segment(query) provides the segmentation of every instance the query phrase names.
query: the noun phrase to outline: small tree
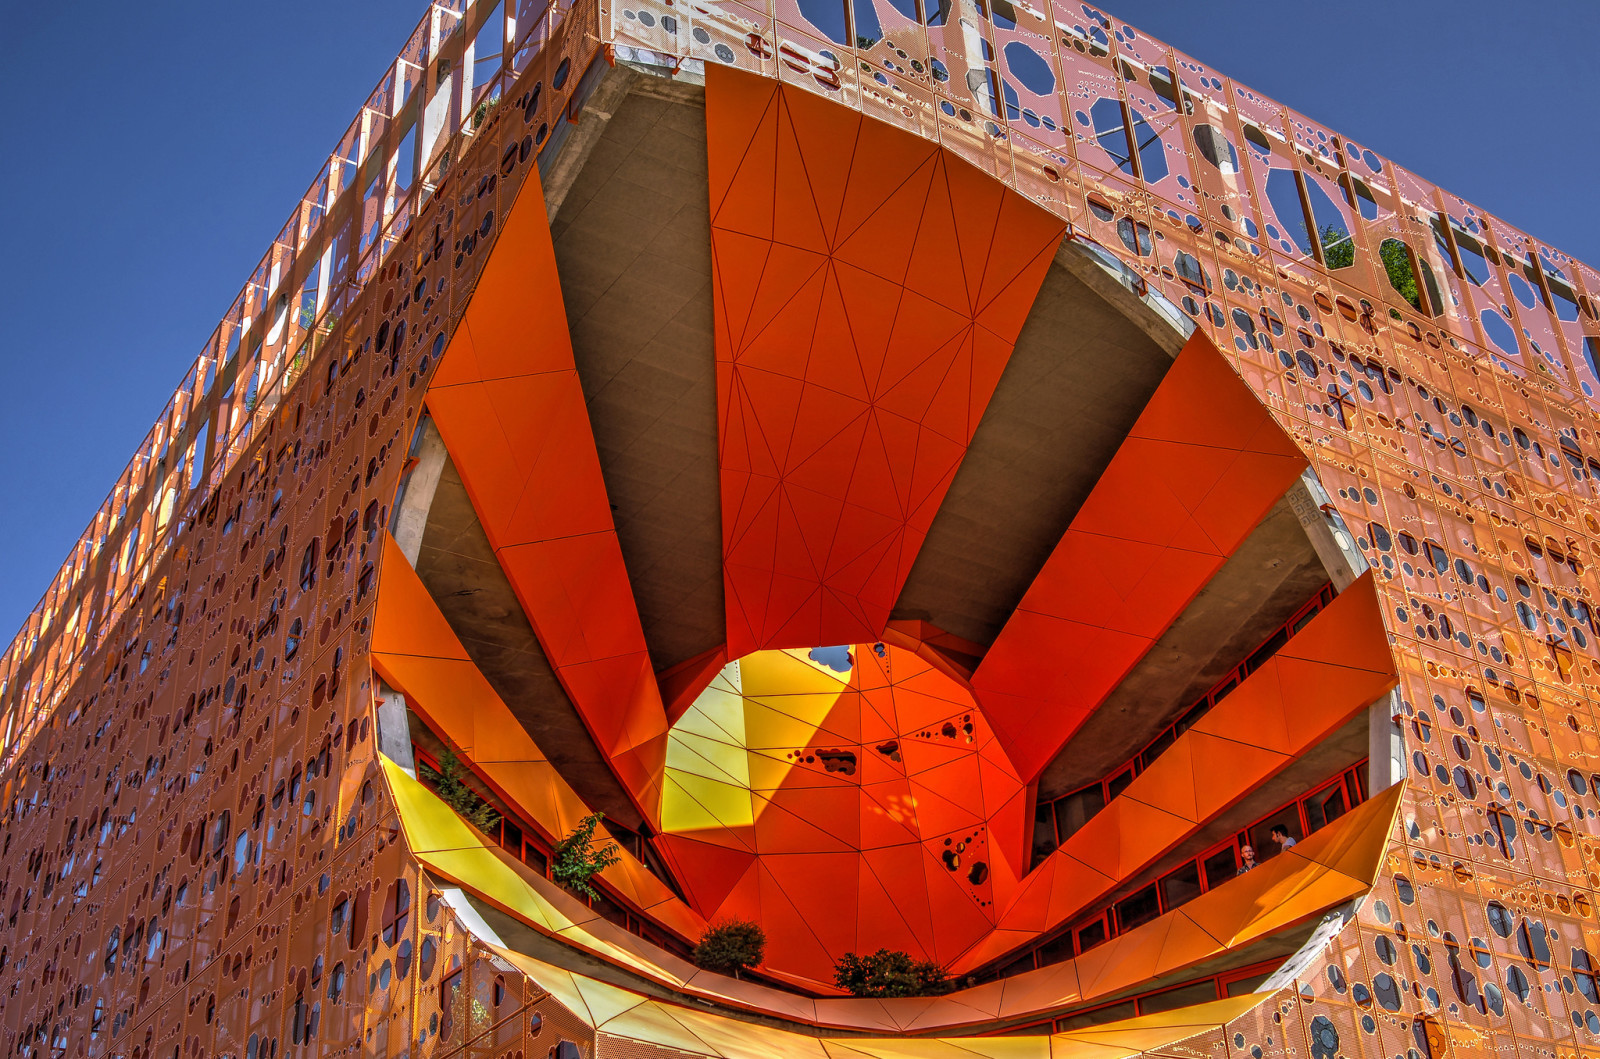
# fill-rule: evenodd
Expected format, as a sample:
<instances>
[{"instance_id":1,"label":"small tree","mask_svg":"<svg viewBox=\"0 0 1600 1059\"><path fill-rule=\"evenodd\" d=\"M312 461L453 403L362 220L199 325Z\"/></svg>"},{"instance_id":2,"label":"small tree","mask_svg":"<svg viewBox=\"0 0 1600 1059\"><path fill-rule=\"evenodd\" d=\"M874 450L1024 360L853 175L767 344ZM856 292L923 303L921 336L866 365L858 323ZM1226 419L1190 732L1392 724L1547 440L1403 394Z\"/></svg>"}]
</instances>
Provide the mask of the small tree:
<instances>
[{"instance_id":1,"label":"small tree","mask_svg":"<svg viewBox=\"0 0 1600 1059\"><path fill-rule=\"evenodd\" d=\"M736 918L731 918L708 926L692 953L693 962L699 967L738 978L741 971L758 965L763 961L766 938L763 929L756 923Z\"/></svg>"},{"instance_id":2,"label":"small tree","mask_svg":"<svg viewBox=\"0 0 1600 1059\"><path fill-rule=\"evenodd\" d=\"M855 996L868 997L903 997L937 995L948 989L946 972L940 965L931 961L919 961L904 952L880 949L875 953L863 956L848 952L836 962L835 983Z\"/></svg>"},{"instance_id":3,"label":"small tree","mask_svg":"<svg viewBox=\"0 0 1600 1059\"><path fill-rule=\"evenodd\" d=\"M552 873L555 879L592 898L600 896L590 884L590 879L604 869L619 862L622 855L613 841L598 849L592 846L595 830L604 816L598 811L583 818L574 830L556 845L553 852Z\"/></svg>"},{"instance_id":4,"label":"small tree","mask_svg":"<svg viewBox=\"0 0 1600 1059\"><path fill-rule=\"evenodd\" d=\"M469 771L448 748L441 756L438 770L423 764L420 769L432 786L436 795L473 826L486 833L496 826L500 818L497 812L464 782L463 778Z\"/></svg>"}]
</instances>

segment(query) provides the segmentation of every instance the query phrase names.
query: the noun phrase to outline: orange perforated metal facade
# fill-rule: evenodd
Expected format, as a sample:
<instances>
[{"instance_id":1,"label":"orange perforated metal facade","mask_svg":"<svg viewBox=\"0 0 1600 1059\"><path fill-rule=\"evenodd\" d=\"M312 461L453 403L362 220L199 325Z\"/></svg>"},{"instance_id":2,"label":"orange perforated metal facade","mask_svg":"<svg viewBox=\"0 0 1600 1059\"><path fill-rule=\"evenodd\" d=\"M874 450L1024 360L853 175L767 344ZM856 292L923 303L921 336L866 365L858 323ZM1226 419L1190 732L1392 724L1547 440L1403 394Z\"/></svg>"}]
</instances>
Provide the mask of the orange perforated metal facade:
<instances>
[{"instance_id":1,"label":"orange perforated metal facade","mask_svg":"<svg viewBox=\"0 0 1600 1059\"><path fill-rule=\"evenodd\" d=\"M1581 1056L1600 1038L1596 724L1599 273L1086 4L621 0L561 4L456 2L433 5L284 226L0 664L0 1047L6 1054L132 1057L830 1055L1452 1056ZM833 977L839 960L884 948L936 963L951 979L931 996L847 997ZM590 895L551 876L556 846L599 807L621 849ZM690 946L730 916L764 928L766 959L742 978L695 967ZM425 767L450 751L499 821L469 820ZM1267 828L1286 821L1296 843L1272 852Z\"/></svg>"}]
</instances>

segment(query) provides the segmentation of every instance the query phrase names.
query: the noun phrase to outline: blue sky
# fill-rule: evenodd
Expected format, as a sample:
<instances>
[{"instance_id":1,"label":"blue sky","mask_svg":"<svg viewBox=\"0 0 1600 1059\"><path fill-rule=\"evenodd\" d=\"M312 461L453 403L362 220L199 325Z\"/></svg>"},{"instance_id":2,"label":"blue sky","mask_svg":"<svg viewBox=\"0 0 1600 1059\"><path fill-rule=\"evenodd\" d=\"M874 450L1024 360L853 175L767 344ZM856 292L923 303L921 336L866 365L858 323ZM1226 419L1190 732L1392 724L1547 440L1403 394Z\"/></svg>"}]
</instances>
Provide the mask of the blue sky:
<instances>
[{"instance_id":1,"label":"blue sky","mask_svg":"<svg viewBox=\"0 0 1600 1059\"><path fill-rule=\"evenodd\" d=\"M9 5L6 59L0 78L7 104L7 157L0 183L8 207L0 265L0 462L0 534L7 560L0 575L0 643L20 624L316 169L424 10L411 0L278 0L266 5L168 0L139 4ZM1590 205L1600 145L1582 110L1592 88L1593 42L1600 37L1600 5L1587 0L1492 4L1478 0L1347 0L1338 4L1290 0L1123 0L1105 9L1258 90L1304 112L1574 255L1600 264L1600 213Z\"/></svg>"}]
</instances>

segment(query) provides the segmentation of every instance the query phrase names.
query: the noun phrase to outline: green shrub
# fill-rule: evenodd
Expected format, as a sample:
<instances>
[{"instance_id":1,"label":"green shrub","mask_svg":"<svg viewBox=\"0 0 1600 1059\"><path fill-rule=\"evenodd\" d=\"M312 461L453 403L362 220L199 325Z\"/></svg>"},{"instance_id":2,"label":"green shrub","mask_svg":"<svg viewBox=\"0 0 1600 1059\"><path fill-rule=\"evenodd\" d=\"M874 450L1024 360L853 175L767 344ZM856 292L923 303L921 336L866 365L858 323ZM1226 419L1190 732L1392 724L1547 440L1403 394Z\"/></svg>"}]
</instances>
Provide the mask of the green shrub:
<instances>
[{"instance_id":1,"label":"green shrub","mask_svg":"<svg viewBox=\"0 0 1600 1059\"><path fill-rule=\"evenodd\" d=\"M593 847L594 833L604 814L597 812L585 817L570 834L561 840L554 848L552 862L552 875L558 881L591 898L600 896L590 883L590 879L596 874L621 860L621 854L615 843L609 842L598 850Z\"/></svg>"},{"instance_id":2,"label":"green shrub","mask_svg":"<svg viewBox=\"0 0 1600 1059\"><path fill-rule=\"evenodd\" d=\"M835 983L855 996L868 997L905 997L937 995L948 989L947 975L943 967L931 961L915 960L905 952L880 949L875 953L860 957L854 953L847 953L835 964Z\"/></svg>"},{"instance_id":3,"label":"green shrub","mask_svg":"<svg viewBox=\"0 0 1600 1059\"><path fill-rule=\"evenodd\" d=\"M451 751L445 750L440 758L438 770L419 763L423 779L432 786L434 793L457 813L479 830L487 833L499 823L500 815L464 782L463 778L469 771Z\"/></svg>"},{"instance_id":4,"label":"green shrub","mask_svg":"<svg viewBox=\"0 0 1600 1059\"><path fill-rule=\"evenodd\" d=\"M740 971L759 965L763 960L766 941L765 933L758 924L736 918L731 918L708 926L692 953L693 963L702 968L738 977Z\"/></svg>"}]
</instances>

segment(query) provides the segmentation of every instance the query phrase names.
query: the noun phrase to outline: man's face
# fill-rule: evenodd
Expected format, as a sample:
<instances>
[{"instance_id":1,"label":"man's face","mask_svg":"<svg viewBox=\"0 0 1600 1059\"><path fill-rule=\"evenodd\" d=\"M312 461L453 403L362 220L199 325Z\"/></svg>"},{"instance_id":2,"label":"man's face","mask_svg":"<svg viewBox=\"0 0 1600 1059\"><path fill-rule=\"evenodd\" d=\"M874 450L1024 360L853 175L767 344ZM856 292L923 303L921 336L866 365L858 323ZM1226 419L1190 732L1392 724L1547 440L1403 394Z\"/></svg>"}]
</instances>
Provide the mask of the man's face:
<instances>
[{"instance_id":1,"label":"man's face","mask_svg":"<svg viewBox=\"0 0 1600 1059\"><path fill-rule=\"evenodd\" d=\"M1272 841L1281 847L1287 838L1287 834L1280 832L1272 832L1271 837Z\"/></svg>"},{"instance_id":2,"label":"man's face","mask_svg":"<svg viewBox=\"0 0 1600 1059\"><path fill-rule=\"evenodd\" d=\"M1250 864L1255 862L1255 853L1253 847L1249 846L1245 846L1241 848L1241 854L1245 863Z\"/></svg>"}]
</instances>

